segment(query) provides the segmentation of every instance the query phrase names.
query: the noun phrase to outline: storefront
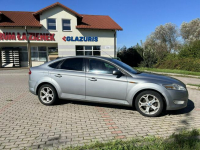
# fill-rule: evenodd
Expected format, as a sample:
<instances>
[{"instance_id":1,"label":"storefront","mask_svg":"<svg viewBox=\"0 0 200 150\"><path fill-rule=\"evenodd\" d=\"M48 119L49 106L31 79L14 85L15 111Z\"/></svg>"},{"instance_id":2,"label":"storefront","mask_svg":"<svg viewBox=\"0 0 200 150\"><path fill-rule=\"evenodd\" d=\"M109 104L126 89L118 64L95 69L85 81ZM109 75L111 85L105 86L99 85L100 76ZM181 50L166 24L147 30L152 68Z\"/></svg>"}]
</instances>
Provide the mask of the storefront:
<instances>
[{"instance_id":1,"label":"storefront","mask_svg":"<svg viewBox=\"0 0 200 150\"><path fill-rule=\"evenodd\" d=\"M28 12L0 11L0 67L21 67L36 66L59 57L82 55L89 55L98 56L113 57L116 55L116 51L117 31L122 30L122 28L108 16L92 15L82 15L59 3L56 3L51 5L36 12Z\"/></svg>"}]
</instances>

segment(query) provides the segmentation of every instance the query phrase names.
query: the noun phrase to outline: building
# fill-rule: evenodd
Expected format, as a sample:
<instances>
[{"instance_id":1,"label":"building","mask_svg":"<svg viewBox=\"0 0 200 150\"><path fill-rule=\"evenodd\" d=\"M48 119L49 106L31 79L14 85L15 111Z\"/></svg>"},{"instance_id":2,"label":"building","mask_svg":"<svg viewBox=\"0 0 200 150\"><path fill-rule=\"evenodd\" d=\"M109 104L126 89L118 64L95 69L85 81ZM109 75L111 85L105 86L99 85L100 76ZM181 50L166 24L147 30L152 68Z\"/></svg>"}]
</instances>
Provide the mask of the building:
<instances>
[{"instance_id":1,"label":"building","mask_svg":"<svg viewBox=\"0 0 200 150\"><path fill-rule=\"evenodd\" d=\"M36 12L8 11L0 11L0 67L21 67L36 66L44 63L57 57L71 56L80 55L90 55L99 56L112 57L116 56L116 51L117 31L122 30L120 26L108 16L96 15L86 15L80 14L61 4L57 2Z\"/></svg>"}]
</instances>

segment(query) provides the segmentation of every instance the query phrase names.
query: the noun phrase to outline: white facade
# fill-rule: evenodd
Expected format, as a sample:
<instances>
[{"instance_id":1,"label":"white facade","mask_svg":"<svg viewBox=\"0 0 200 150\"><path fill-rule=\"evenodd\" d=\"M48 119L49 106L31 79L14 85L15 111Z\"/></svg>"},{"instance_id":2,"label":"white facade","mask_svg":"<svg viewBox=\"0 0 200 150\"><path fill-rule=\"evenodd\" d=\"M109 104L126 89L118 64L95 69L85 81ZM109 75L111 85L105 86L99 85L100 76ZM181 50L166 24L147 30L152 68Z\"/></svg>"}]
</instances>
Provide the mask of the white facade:
<instances>
[{"instance_id":1,"label":"white facade","mask_svg":"<svg viewBox=\"0 0 200 150\"><path fill-rule=\"evenodd\" d=\"M78 29L76 28L77 24L77 17L72 13L66 10L59 6L50 9L40 14L40 24L42 24L42 28L36 28L27 27L27 32L30 33L42 33L40 34L48 33L55 34L54 37L55 41L40 41L34 40L29 42L31 47L36 47L41 46L46 47L47 58L48 56L48 47L57 47L58 49L58 55L56 55L60 57L67 56L75 56L76 54L76 46L80 45L81 46L100 46L100 56L110 57L110 56L114 57L115 41L115 30L109 30L87 29ZM27 40L18 40L17 34L20 33L20 36L21 35L26 32L25 27L0 27L0 33L15 33L16 39L17 40L0 40L0 49L4 48L5 47L14 47L27 46ZM98 37L98 41L97 42L93 41L64 41L63 39L64 35L65 37L69 36L74 38L82 36L85 37ZM63 31L62 28L62 20L65 19L69 19L71 22L71 31ZM51 18L56 19L56 30L48 30L47 23L47 19L48 19ZM44 63L46 61L36 60L32 60L32 65L35 66L39 65ZM28 66L28 61L23 61L25 62L21 62L21 66L24 67L24 66ZM47 61L49 60L48 58Z\"/></svg>"}]
</instances>

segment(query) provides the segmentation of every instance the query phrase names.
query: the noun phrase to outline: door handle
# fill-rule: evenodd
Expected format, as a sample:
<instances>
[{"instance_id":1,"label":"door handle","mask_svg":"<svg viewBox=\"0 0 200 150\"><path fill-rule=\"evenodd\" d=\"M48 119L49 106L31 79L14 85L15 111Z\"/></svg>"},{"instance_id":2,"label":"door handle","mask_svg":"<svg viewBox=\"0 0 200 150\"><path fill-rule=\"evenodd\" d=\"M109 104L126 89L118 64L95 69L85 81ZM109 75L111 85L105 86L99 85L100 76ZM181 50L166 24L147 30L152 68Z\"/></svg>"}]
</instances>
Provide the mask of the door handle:
<instances>
[{"instance_id":1,"label":"door handle","mask_svg":"<svg viewBox=\"0 0 200 150\"><path fill-rule=\"evenodd\" d=\"M93 77L88 79L91 81L97 81L97 79Z\"/></svg>"},{"instance_id":2,"label":"door handle","mask_svg":"<svg viewBox=\"0 0 200 150\"><path fill-rule=\"evenodd\" d=\"M55 75L55 77L57 77L61 78L63 76L59 74Z\"/></svg>"}]
</instances>

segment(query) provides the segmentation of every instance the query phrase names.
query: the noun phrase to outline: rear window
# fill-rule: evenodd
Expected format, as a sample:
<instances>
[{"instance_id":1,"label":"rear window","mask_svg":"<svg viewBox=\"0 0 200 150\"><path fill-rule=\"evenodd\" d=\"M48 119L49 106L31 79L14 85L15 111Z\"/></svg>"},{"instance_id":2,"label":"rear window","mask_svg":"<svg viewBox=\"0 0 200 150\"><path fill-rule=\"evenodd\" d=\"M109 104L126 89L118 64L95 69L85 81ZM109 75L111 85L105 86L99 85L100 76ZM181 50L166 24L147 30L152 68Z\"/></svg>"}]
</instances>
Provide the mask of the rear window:
<instances>
[{"instance_id":1,"label":"rear window","mask_svg":"<svg viewBox=\"0 0 200 150\"><path fill-rule=\"evenodd\" d=\"M57 67L63 60L59 61L58 61L49 65L49 67L53 68L57 68Z\"/></svg>"}]
</instances>

